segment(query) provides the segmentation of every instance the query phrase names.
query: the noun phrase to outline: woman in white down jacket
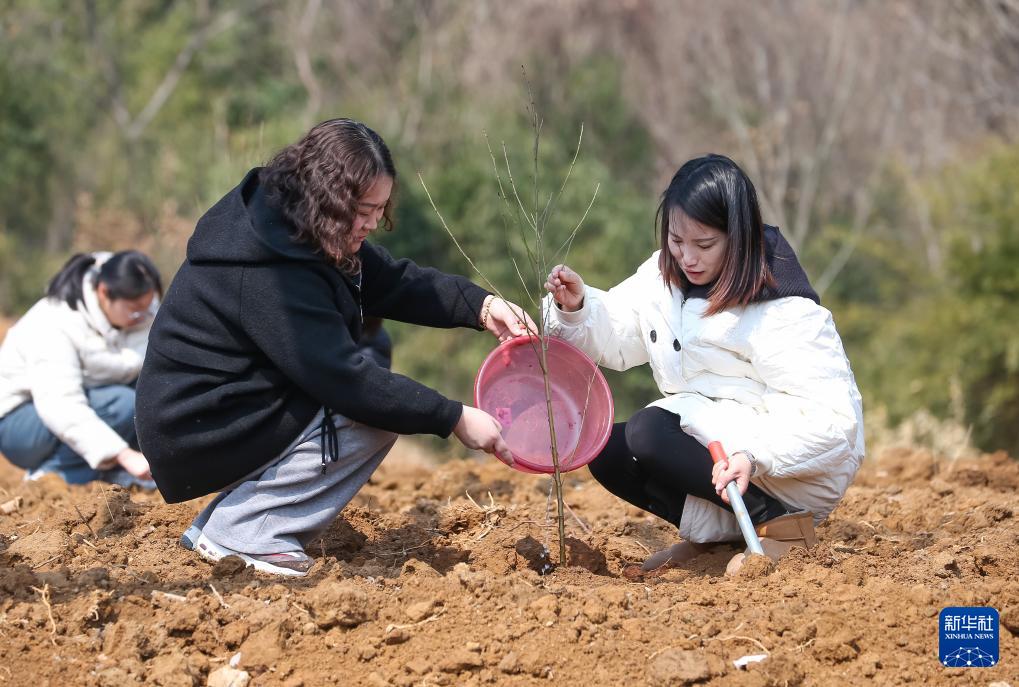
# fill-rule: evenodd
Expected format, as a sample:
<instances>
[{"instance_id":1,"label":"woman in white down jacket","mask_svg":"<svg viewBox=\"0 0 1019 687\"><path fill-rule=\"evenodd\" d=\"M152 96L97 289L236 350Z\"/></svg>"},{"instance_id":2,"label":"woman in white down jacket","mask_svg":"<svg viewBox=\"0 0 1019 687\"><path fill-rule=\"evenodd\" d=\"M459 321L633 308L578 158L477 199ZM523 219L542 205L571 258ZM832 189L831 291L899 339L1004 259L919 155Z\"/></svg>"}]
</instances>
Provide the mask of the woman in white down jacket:
<instances>
[{"instance_id":1,"label":"woman in white down jacket","mask_svg":"<svg viewBox=\"0 0 1019 687\"><path fill-rule=\"evenodd\" d=\"M683 541L650 557L644 569L682 563L717 543L742 539L723 487L735 479L769 555L777 557L794 545L811 546L816 540L813 528L836 507L852 480L864 456L862 401L830 312L821 306L791 248L776 228L763 225L755 189L741 169L727 157L710 155L684 163L665 191L657 214L661 248L629 278L607 292L585 285L579 274L560 264L545 283L557 307L548 306L550 332L578 346L603 366L621 371L648 362L663 397L616 426L606 447L589 467L596 479L617 496L676 525ZM720 440L730 460L713 466L706 445ZM741 553L728 566L731 573L743 563Z\"/></svg>"},{"instance_id":2,"label":"woman in white down jacket","mask_svg":"<svg viewBox=\"0 0 1019 687\"><path fill-rule=\"evenodd\" d=\"M70 483L84 483L96 480L154 488L147 461L137 448L134 426L135 398L134 387L145 353L149 328L162 291L160 276L150 259L135 250L116 253L79 254L72 257L48 284L46 297L38 302L9 330L0 348L0 452L12 463L27 470L29 480L54 472Z\"/></svg>"}]
</instances>

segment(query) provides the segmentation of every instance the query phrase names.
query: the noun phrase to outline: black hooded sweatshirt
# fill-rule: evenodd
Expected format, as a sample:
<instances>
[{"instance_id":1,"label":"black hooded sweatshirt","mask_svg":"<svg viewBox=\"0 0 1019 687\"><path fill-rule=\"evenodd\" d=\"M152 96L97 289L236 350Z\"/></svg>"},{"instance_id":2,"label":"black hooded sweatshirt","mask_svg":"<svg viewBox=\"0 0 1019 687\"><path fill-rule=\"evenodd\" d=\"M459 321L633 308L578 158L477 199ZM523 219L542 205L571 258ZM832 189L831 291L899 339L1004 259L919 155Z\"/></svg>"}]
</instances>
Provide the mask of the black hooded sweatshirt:
<instances>
[{"instance_id":1,"label":"black hooded sweatshirt","mask_svg":"<svg viewBox=\"0 0 1019 687\"><path fill-rule=\"evenodd\" d=\"M152 327L146 358L137 384L136 421L139 442L162 496L171 504L218 491L273 460L302 432L322 407L365 424L401 434L429 433L447 437L462 415L462 404L410 379L379 366L357 346L365 315L436 327L471 327L479 330L480 309L488 292L466 279L393 258L383 247L362 243L360 277L346 276L312 247L293 241L294 230L260 184L257 168L200 219L187 247L187 256L167 292Z\"/></svg>"}]
</instances>

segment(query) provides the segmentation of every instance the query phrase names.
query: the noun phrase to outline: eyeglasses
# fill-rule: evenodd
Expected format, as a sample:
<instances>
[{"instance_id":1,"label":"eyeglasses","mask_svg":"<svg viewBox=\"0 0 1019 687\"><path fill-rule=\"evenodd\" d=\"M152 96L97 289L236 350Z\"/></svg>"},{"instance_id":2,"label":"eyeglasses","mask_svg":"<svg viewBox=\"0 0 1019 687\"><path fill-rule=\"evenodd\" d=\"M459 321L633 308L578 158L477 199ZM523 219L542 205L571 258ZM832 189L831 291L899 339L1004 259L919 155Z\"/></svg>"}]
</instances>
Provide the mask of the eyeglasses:
<instances>
[{"instance_id":1,"label":"eyeglasses","mask_svg":"<svg viewBox=\"0 0 1019 687\"><path fill-rule=\"evenodd\" d=\"M154 298L148 308L128 311L121 310L122 315L125 317L129 327L135 327L145 323L154 318L158 307L158 298ZM122 301L125 306L127 302Z\"/></svg>"}]
</instances>

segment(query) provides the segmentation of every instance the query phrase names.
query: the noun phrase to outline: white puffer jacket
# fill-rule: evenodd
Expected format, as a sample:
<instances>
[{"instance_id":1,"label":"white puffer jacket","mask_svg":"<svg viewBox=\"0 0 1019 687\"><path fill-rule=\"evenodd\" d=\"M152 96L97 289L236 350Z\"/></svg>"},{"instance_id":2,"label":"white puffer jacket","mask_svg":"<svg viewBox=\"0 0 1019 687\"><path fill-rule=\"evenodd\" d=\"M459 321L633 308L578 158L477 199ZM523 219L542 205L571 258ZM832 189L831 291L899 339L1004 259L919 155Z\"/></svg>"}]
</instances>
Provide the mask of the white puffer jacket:
<instances>
[{"instance_id":1,"label":"white puffer jacket","mask_svg":"<svg viewBox=\"0 0 1019 687\"><path fill-rule=\"evenodd\" d=\"M607 292L587 285L582 309L569 314L553 306L550 297L545 300L550 332L578 346L602 366L620 371L648 362L663 397L651 404L679 415L684 430L703 444L718 440L729 454L748 449L760 462L753 482L791 508L812 510L818 523L833 510L850 484L864 456L862 400L830 312L806 297L784 297L704 316L708 303L702 298L685 299L680 290L666 288L659 270L657 251L629 278ZM680 536L692 542L737 541L741 536L734 515L704 499L687 496L680 527Z\"/></svg>"},{"instance_id":2,"label":"white puffer jacket","mask_svg":"<svg viewBox=\"0 0 1019 687\"><path fill-rule=\"evenodd\" d=\"M130 384L137 378L143 361L151 320L130 330L118 330L110 324L100 307L95 289L95 279L99 266L109 257L109 253L96 253L97 264L86 273L83 282L83 301L75 311L64 302L45 298L36 303L8 332L0 348L0 418L27 401L33 401L42 422L64 443L81 456L94 468L127 447L127 443L92 410L87 401L84 389L113 384Z\"/></svg>"}]
</instances>

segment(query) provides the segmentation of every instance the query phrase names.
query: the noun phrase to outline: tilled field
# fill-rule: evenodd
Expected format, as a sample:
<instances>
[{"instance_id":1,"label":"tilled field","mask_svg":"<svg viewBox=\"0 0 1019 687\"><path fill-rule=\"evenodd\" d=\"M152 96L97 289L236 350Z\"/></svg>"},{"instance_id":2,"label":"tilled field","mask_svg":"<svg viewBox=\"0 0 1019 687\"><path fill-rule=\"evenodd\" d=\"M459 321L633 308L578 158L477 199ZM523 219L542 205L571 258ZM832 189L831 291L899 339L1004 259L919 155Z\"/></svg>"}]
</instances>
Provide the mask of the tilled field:
<instances>
[{"instance_id":1,"label":"tilled field","mask_svg":"<svg viewBox=\"0 0 1019 687\"><path fill-rule=\"evenodd\" d=\"M749 568L732 580L722 573L735 548L703 556L688 567L643 577L633 565L674 539L671 528L609 496L583 471L566 475L568 562L559 566L548 478L517 474L493 460L431 464L402 445L311 552L319 560L308 578L284 581L254 574L227 559L214 566L177 546L177 538L201 504L165 505L158 496L106 486L68 487L54 477L27 484L5 463L0 471L0 547L0 685L166 685L243 684L246 673L251 685L646 685L783 685L1008 684L1019 687L1019 500L1019 464L1002 453L950 464L915 450L888 450L871 457L844 501L819 532L820 546L791 556L772 569ZM944 669L937 660L937 624L940 608L987 604L1001 611L1001 662L994 668ZM765 659L738 669L733 660L757 654Z\"/></svg>"}]
</instances>

